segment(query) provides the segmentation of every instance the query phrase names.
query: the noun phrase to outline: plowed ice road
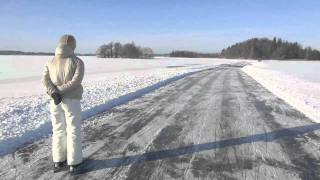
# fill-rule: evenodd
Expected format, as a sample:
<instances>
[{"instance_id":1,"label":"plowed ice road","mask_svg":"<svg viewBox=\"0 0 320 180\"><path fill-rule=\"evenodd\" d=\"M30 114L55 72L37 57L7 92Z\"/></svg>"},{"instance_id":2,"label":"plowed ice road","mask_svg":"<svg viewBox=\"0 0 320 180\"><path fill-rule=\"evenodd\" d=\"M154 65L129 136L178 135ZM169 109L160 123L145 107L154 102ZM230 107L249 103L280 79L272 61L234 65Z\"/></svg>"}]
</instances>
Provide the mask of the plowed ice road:
<instances>
[{"instance_id":1,"label":"plowed ice road","mask_svg":"<svg viewBox=\"0 0 320 180\"><path fill-rule=\"evenodd\" d=\"M276 179L305 179L309 180L320 179L320 131L320 125L312 122L302 114L268 91L250 77L241 71L240 67L225 65L191 75L127 103L100 114L84 122L83 133L84 154L86 159L78 175L71 176L65 171L54 174L52 170L51 147L51 139L47 138L33 143L21 148L14 153L1 157L0 168L0 179L126 179L130 180L157 179Z\"/></svg>"}]
</instances>

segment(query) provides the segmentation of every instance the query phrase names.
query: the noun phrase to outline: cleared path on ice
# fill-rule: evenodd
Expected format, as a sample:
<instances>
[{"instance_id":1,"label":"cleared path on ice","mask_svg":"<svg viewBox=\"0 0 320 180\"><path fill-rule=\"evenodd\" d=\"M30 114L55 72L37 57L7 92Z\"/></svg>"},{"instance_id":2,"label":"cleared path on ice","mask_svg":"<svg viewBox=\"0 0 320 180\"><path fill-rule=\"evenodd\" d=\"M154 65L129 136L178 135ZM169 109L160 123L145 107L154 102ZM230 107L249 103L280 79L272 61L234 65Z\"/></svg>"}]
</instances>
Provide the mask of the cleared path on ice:
<instances>
[{"instance_id":1,"label":"cleared path on ice","mask_svg":"<svg viewBox=\"0 0 320 180\"><path fill-rule=\"evenodd\" d=\"M0 169L0 179L70 179L152 179L319 179L320 168L319 161L320 125L312 122L302 114L269 92L237 67L228 66L216 68L191 75L127 103L91 118L84 125L84 150L87 160L82 167L82 174L70 178L67 172L53 174L51 170L51 163L50 138L38 141L9 155L1 157Z\"/></svg>"}]
</instances>

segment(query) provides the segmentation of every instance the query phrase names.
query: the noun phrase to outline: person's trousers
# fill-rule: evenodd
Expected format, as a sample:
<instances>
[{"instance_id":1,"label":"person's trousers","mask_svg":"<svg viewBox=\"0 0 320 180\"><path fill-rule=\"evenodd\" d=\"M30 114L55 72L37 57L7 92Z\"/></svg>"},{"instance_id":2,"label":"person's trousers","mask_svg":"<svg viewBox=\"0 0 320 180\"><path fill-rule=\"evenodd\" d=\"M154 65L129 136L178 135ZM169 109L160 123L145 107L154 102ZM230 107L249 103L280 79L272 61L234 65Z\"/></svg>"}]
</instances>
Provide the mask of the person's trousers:
<instances>
[{"instance_id":1,"label":"person's trousers","mask_svg":"<svg viewBox=\"0 0 320 180\"><path fill-rule=\"evenodd\" d=\"M52 150L53 162L62 162L67 160L68 165L76 165L82 162L82 155L81 132L81 126L82 122L81 117L81 105L79 99L70 99L64 98L59 105L55 105L53 100L50 101L50 109L53 133L52 138Z\"/></svg>"}]
</instances>

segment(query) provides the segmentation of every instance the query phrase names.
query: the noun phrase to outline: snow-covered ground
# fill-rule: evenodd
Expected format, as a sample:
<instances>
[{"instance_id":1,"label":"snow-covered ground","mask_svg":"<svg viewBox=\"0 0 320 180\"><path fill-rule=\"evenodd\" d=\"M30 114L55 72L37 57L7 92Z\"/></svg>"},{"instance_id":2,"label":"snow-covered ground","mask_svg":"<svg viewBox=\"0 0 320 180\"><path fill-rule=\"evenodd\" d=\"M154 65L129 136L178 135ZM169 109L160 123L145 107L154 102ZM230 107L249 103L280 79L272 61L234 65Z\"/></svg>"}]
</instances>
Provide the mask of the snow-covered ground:
<instances>
[{"instance_id":1,"label":"snow-covered ground","mask_svg":"<svg viewBox=\"0 0 320 180\"><path fill-rule=\"evenodd\" d=\"M166 84L190 74L190 73L209 68L221 64L237 62L239 60L212 59L166 58L147 59L143 60L131 59L99 59L95 57L80 57L84 60L86 68L86 74L83 84L85 89L82 102L83 117L88 117L119 104L124 103L129 100L142 95ZM52 57L46 56L0 56L0 150L0 154L6 153L27 142L47 136L51 132L51 127L48 109L48 101L40 82L42 71L45 64Z\"/></svg>"},{"instance_id":2,"label":"snow-covered ground","mask_svg":"<svg viewBox=\"0 0 320 180\"><path fill-rule=\"evenodd\" d=\"M80 57L84 60L86 68L86 75L83 83L85 90L82 102L83 116L84 118L92 116L100 112L133 99L173 81L177 80L194 72L216 66L220 64L227 64L241 61L243 60L209 59L201 58L197 59L183 58L161 58L140 60L136 59L99 59L95 57ZM0 154L4 154L13 150L17 147L25 143L47 136L51 132L51 127L48 109L48 100L45 94L40 81L43 68L46 63L51 57L47 56L0 56ZM275 61L267 61L261 62L251 61L252 65L243 68L244 71L272 92L305 114L316 122L320 122L320 73L318 70L320 67L320 62L311 62L301 61L297 62L287 61L283 62Z\"/></svg>"},{"instance_id":3,"label":"snow-covered ground","mask_svg":"<svg viewBox=\"0 0 320 180\"><path fill-rule=\"evenodd\" d=\"M243 70L270 91L294 107L302 112L314 121L320 123L320 62L318 61L264 61L262 62L256 62L249 66L244 67Z\"/></svg>"}]
</instances>

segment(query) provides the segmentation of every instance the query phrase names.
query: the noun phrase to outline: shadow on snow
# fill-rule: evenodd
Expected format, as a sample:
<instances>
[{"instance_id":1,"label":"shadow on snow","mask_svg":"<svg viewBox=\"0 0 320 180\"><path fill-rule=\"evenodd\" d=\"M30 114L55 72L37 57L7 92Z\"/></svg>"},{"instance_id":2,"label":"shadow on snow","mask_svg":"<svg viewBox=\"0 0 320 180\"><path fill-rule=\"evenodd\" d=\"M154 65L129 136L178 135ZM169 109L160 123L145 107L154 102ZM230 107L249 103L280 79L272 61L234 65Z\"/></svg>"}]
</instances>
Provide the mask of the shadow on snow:
<instances>
[{"instance_id":1,"label":"shadow on snow","mask_svg":"<svg viewBox=\"0 0 320 180\"><path fill-rule=\"evenodd\" d=\"M88 159L85 163L81 170L81 174L88 172L94 171L107 168L111 168L130 165L131 164L137 164L142 163L147 161L151 161L175 157L183 155L186 155L198 152L217 149L222 148L250 143L259 142L270 142L278 139L285 138L294 138L313 131L320 129L320 124L313 124L311 125L301 126L290 128L281 129L271 132L258 134L218 141L200 144L196 144L188 146L178 148L174 149L149 152L142 154L129 156L125 156L120 158L116 158L101 160Z\"/></svg>"}]
</instances>

